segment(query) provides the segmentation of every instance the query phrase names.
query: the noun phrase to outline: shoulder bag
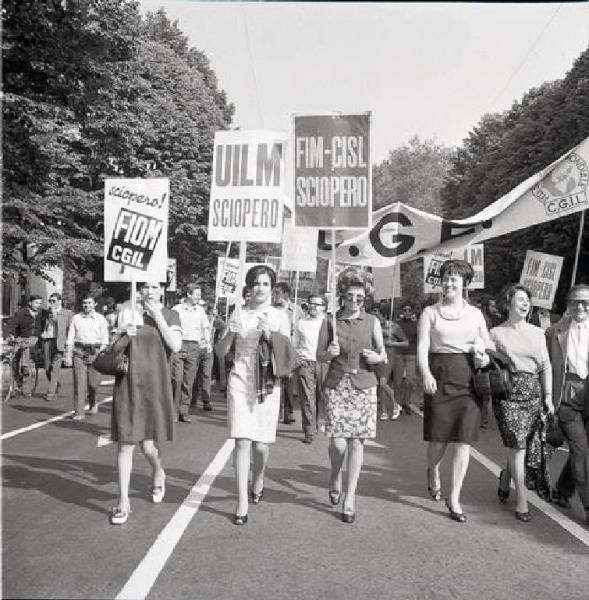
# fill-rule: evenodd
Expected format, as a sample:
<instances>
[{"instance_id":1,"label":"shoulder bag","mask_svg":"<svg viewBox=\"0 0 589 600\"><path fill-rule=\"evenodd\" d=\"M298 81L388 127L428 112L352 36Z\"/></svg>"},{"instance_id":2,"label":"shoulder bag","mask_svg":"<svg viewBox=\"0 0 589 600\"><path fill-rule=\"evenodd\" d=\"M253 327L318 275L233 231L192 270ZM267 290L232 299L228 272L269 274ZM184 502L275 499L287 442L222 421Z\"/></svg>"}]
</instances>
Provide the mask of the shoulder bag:
<instances>
[{"instance_id":1,"label":"shoulder bag","mask_svg":"<svg viewBox=\"0 0 589 600\"><path fill-rule=\"evenodd\" d=\"M131 338L126 334L124 334L112 343L105 349L98 353L92 365L99 372L106 375L123 375L127 374L129 366L127 348Z\"/></svg>"}]
</instances>

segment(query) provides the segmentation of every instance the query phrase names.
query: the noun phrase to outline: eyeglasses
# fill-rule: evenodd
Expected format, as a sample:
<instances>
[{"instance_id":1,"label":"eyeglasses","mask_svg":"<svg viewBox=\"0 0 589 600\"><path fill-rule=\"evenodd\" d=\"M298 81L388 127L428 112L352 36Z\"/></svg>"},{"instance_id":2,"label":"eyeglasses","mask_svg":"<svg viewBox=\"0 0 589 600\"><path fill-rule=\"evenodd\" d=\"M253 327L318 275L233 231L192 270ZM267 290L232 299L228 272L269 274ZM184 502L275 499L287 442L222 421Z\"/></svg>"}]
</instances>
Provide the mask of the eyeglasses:
<instances>
[{"instance_id":1,"label":"eyeglasses","mask_svg":"<svg viewBox=\"0 0 589 600\"><path fill-rule=\"evenodd\" d=\"M50 303L56 303L58 300L54 298L51 298L47 301Z\"/></svg>"},{"instance_id":2,"label":"eyeglasses","mask_svg":"<svg viewBox=\"0 0 589 600\"><path fill-rule=\"evenodd\" d=\"M581 305L586 310L589 306L589 300L576 299L572 299L568 301L568 305L574 306Z\"/></svg>"},{"instance_id":3,"label":"eyeglasses","mask_svg":"<svg viewBox=\"0 0 589 600\"><path fill-rule=\"evenodd\" d=\"M317 306L322 307L323 305L323 303L311 302L309 303L307 303L311 306Z\"/></svg>"},{"instance_id":4,"label":"eyeglasses","mask_svg":"<svg viewBox=\"0 0 589 600\"><path fill-rule=\"evenodd\" d=\"M356 301L357 303L361 303L365 301L365 296L364 295L346 294L345 297L346 300L351 301L349 302Z\"/></svg>"}]
</instances>

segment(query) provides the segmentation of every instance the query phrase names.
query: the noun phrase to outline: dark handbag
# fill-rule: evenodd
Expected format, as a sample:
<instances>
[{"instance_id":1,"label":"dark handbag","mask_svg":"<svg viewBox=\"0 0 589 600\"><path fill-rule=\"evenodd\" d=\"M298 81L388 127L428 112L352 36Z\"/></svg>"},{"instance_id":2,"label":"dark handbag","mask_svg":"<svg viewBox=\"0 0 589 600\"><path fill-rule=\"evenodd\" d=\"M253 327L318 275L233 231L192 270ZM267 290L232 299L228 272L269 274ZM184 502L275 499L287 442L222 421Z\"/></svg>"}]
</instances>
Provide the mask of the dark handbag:
<instances>
[{"instance_id":1,"label":"dark handbag","mask_svg":"<svg viewBox=\"0 0 589 600\"><path fill-rule=\"evenodd\" d=\"M127 374L129 366L127 350L130 339L128 335L124 334L102 351L98 353L92 364L93 368L105 375L123 375Z\"/></svg>"},{"instance_id":2,"label":"dark handbag","mask_svg":"<svg viewBox=\"0 0 589 600\"><path fill-rule=\"evenodd\" d=\"M546 428L545 435L545 439L548 444L555 448L561 447L564 442L564 434L560 425L560 421L557 415L548 415L545 426Z\"/></svg>"},{"instance_id":3,"label":"dark handbag","mask_svg":"<svg viewBox=\"0 0 589 600\"><path fill-rule=\"evenodd\" d=\"M512 391L511 361L506 355L498 351L487 350L490 361L486 367L475 372L474 381L475 392L480 399L508 400L511 397Z\"/></svg>"}]
</instances>

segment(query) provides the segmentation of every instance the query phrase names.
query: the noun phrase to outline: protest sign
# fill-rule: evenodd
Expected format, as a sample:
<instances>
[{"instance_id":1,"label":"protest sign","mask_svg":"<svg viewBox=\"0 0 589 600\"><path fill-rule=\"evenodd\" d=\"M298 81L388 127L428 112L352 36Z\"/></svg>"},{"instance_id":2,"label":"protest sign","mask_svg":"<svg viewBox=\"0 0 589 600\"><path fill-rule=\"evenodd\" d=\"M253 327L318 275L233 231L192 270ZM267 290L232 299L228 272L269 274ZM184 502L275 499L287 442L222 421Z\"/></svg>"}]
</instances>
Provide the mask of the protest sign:
<instances>
[{"instance_id":1,"label":"protest sign","mask_svg":"<svg viewBox=\"0 0 589 600\"><path fill-rule=\"evenodd\" d=\"M175 258L168 258L167 273L166 281L167 283L166 292L177 292L177 262Z\"/></svg>"},{"instance_id":2,"label":"protest sign","mask_svg":"<svg viewBox=\"0 0 589 600\"><path fill-rule=\"evenodd\" d=\"M104 281L138 281L148 279L156 279L166 282L169 191L169 182L168 178L134 179L121 179L105 179L104 199Z\"/></svg>"},{"instance_id":3,"label":"protest sign","mask_svg":"<svg viewBox=\"0 0 589 600\"><path fill-rule=\"evenodd\" d=\"M301 271L315 273L317 266L317 250L318 230L309 228L295 228L292 219L286 218L284 222L281 269L289 271Z\"/></svg>"},{"instance_id":4,"label":"protest sign","mask_svg":"<svg viewBox=\"0 0 589 600\"><path fill-rule=\"evenodd\" d=\"M374 278L374 299L379 300L393 298L397 297L398 298L402 297L400 277L400 267L398 266L380 268L376 267L371 270Z\"/></svg>"},{"instance_id":5,"label":"protest sign","mask_svg":"<svg viewBox=\"0 0 589 600\"><path fill-rule=\"evenodd\" d=\"M281 132L265 131L224 131L215 133L213 164L208 227L208 241L250 241L280 243L282 234L282 223L285 187L285 152L286 134Z\"/></svg>"},{"instance_id":6,"label":"protest sign","mask_svg":"<svg viewBox=\"0 0 589 600\"><path fill-rule=\"evenodd\" d=\"M334 228L345 229L371 227L371 219L370 112L354 115L333 114L314 116L294 116L293 132L294 176L294 210L296 227Z\"/></svg>"},{"instance_id":7,"label":"protest sign","mask_svg":"<svg viewBox=\"0 0 589 600\"><path fill-rule=\"evenodd\" d=\"M444 252L440 252L424 255L424 293L434 293L440 290L441 281L440 276L440 269L444 261L452 259L460 259L470 263L473 268L474 274L473 279L467 288L471 290L484 288L484 248L483 244L474 244L463 248L457 248Z\"/></svg>"},{"instance_id":8,"label":"protest sign","mask_svg":"<svg viewBox=\"0 0 589 600\"><path fill-rule=\"evenodd\" d=\"M559 281L563 261L563 257L528 250L525 259L520 278L520 283L529 288L532 294L532 305L544 308L551 309L553 304Z\"/></svg>"},{"instance_id":9,"label":"protest sign","mask_svg":"<svg viewBox=\"0 0 589 600\"><path fill-rule=\"evenodd\" d=\"M356 265L387 266L412 259L424 252L443 251L476 243L584 210L589 208L587 189L589 182L589 137L577 146L475 215L462 220L448 220L400 203L394 203L374 212L372 230L362 233L347 231L338 232L337 261ZM320 235L319 255L330 259L330 246L331 233Z\"/></svg>"}]
</instances>

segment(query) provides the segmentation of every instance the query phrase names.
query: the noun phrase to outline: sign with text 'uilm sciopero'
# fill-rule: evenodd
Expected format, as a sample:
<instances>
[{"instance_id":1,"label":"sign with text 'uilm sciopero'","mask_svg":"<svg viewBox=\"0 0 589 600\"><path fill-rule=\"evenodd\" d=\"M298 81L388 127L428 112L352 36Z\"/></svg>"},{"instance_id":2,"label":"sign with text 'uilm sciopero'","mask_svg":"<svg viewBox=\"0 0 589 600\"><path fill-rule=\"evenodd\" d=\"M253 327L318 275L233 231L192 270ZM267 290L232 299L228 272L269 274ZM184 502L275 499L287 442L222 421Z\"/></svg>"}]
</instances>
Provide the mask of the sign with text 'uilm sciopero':
<instances>
[{"instance_id":1,"label":"sign with text 'uilm sciopero'","mask_svg":"<svg viewBox=\"0 0 589 600\"><path fill-rule=\"evenodd\" d=\"M341 229L370 228L372 207L371 196L370 139L370 112L356 115L346 115L294 116L294 139L293 143L294 163L294 207L296 227L336 228Z\"/></svg>"},{"instance_id":2,"label":"sign with text 'uilm sciopero'","mask_svg":"<svg viewBox=\"0 0 589 600\"><path fill-rule=\"evenodd\" d=\"M532 295L531 304L542 308L551 309L553 305L555 296L557 290L563 262L563 257L529 250L527 251L520 278L520 283L528 287Z\"/></svg>"},{"instance_id":3,"label":"sign with text 'uilm sciopero'","mask_svg":"<svg viewBox=\"0 0 589 600\"><path fill-rule=\"evenodd\" d=\"M162 282L166 281L167 267L167 238L168 228L169 182L168 178L126 179L105 179L104 222L104 281L139 281L149 279L157 279Z\"/></svg>"},{"instance_id":4,"label":"sign with text 'uilm sciopero'","mask_svg":"<svg viewBox=\"0 0 589 600\"><path fill-rule=\"evenodd\" d=\"M215 134L211 190L209 212L208 241L248 241L280 243L282 234L282 221L285 186L285 156L286 134L282 132L266 131L222 131Z\"/></svg>"}]
</instances>

